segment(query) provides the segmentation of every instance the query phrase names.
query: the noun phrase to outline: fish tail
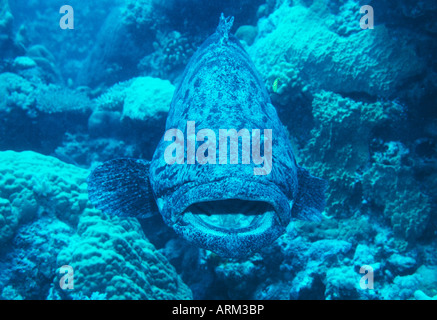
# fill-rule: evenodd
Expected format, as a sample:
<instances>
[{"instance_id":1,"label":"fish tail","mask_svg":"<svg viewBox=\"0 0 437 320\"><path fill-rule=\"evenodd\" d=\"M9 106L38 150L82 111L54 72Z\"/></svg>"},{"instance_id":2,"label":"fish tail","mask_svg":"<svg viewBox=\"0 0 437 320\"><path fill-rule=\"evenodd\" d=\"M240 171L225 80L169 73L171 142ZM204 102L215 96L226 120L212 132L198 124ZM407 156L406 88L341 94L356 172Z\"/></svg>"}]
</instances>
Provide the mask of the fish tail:
<instances>
[{"instance_id":1,"label":"fish tail","mask_svg":"<svg viewBox=\"0 0 437 320\"><path fill-rule=\"evenodd\" d=\"M222 42L226 43L229 37L229 33L234 21L234 17L233 16L225 18L223 13L221 13L221 14L218 27L217 26L216 32L221 36Z\"/></svg>"}]
</instances>

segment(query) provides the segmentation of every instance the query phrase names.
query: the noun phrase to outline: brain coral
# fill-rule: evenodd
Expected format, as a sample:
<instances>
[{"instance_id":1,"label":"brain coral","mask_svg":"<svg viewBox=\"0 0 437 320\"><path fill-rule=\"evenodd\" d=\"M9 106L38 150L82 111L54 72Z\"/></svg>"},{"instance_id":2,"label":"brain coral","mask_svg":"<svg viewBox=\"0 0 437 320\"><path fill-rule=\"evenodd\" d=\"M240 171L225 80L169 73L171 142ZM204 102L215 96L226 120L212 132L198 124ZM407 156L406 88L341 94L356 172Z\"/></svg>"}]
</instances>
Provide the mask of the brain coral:
<instances>
[{"instance_id":1,"label":"brain coral","mask_svg":"<svg viewBox=\"0 0 437 320\"><path fill-rule=\"evenodd\" d=\"M102 293L109 299L188 299L192 297L191 291L182 281L166 258L159 253L147 239L136 219L120 219L116 217L108 217L92 207L88 199L86 181L89 171L62 162L55 158L28 151L22 152L5 151L0 153L0 245L4 244L14 237L14 241L7 248L13 256L24 257L29 263L14 263L12 274L25 274L36 277L41 274L52 283L50 289L58 294L53 294L52 298L72 298L74 293L76 296L91 297ZM59 268L65 264L72 265L75 273L75 289L71 291L62 291L59 287ZM23 298L41 298L43 288L48 289L48 285L42 285L40 279L29 279L34 283L39 283L40 289L31 290L15 284L0 284L12 286L11 291L17 291ZM38 237L40 245L32 241L29 235L31 230L38 230ZM45 267L38 272L29 269L42 263ZM43 258L46 250L50 250L50 259ZM44 243L53 244L44 250Z\"/></svg>"},{"instance_id":2,"label":"brain coral","mask_svg":"<svg viewBox=\"0 0 437 320\"><path fill-rule=\"evenodd\" d=\"M45 156L29 151L19 153L11 151L0 152L0 244L10 239L21 223L28 222L44 214L52 214L62 221L72 224L76 224L79 216L87 206L91 208L87 198L86 178L88 171L62 162L55 158Z\"/></svg>"},{"instance_id":3,"label":"brain coral","mask_svg":"<svg viewBox=\"0 0 437 320\"><path fill-rule=\"evenodd\" d=\"M69 265L74 268L74 291L80 292L86 296L91 296L94 292L105 293L107 299L188 299L192 298L191 290L184 284L168 261L154 247L145 237L140 225L137 220L132 218L124 219L116 217L106 217L98 211L84 213L80 219L77 230L77 235L67 248L58 255L58 266Z\"/></svg>"}]
</instances>

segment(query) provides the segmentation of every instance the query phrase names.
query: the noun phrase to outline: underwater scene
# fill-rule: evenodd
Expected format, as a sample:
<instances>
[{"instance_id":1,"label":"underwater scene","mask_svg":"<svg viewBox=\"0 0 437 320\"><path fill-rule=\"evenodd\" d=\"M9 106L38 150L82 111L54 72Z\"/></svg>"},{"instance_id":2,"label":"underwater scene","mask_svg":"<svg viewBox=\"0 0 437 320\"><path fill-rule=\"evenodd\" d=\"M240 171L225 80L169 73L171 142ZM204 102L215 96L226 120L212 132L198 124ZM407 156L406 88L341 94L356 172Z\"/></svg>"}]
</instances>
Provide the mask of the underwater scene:
<instances>
[{"instance_id":1,"label":"underwater scene","mask_svg":"<svg viewBox=\"0 0 437 320\"><path fill-rule=\"evenodd\" d=\"M437 2L430 0L368 1L348 0L60 0L0 0L0 300L437 300Z\"/></svg>"}]
</instances>

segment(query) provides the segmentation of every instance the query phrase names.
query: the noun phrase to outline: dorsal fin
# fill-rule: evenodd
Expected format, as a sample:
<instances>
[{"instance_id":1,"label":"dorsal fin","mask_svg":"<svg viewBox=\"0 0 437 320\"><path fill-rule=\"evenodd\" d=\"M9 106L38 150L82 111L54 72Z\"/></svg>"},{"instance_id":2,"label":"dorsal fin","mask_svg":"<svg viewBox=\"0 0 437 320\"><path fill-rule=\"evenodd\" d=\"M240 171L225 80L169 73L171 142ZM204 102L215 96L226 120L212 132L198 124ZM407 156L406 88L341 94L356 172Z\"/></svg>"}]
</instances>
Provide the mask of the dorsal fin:
<instances>
[{"instance_id":1,"label":"dorsal fin","mask_svg":"<svg viewBox=\"0 0 437 320\"><path fill-rule=\"evenodd\" d=\"M222 44L223 43L227 43L228 38L229 36L230 30L232 27L234 21L234 17L233 16L225 18L223 13L221 13L221 14L218 27L217 27L216 31L221 37Z\"/></svg>"}]
</instances>

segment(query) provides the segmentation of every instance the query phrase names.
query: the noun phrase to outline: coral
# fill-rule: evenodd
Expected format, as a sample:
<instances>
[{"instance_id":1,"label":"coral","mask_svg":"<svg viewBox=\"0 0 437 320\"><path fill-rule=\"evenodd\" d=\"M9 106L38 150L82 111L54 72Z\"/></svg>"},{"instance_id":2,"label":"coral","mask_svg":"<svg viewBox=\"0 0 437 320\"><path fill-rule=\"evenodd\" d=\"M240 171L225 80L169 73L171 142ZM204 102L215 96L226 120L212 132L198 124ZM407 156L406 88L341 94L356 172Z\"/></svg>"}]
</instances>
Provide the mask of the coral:
<instances>
[{"instance_id":1,"label":"coral","mask_svg":"<svg viewBox=\"0 0 437 320\"><path fill-rule=\"evenodd\" d=\"M13 66L16 69L27 69L35 67L37 65L35 61L32 59L28 57L23 56L19 56L14 59Z\"/></svg>"},{"instance_id":2,"label":"coral","mask_svg":"<svg viewBox=\"0 0 437 320\"><path fill-rule=\"evenodd\" d=\"M424 232L428 226L431 214L431 203L429 197L422 193L411 169L405 166L386 165L375 162L363 175L363 187L364 197L370 202L382 208L384 216L390 221L395 235L410 242L414 243Z\"/></svg>"},{"instance_id":3,"label":"coral","mask_svg":"<svg viewBox=\"0 0 437 320\"><path fill-rule=\"evenodd\" d=\"M159 116L160 113L167 113L170 105L174 90L174 86L169 81L148 77L141 77L135 79L130 87L126 89L126 97L124 101L124 105L122 117L127 117L133 120L144 120L153 118Z\"/></svg>"},{"instance_id":4,"label":"coral","mask_svg":"<svg viewBox=\"0 0 437 320\"><path fill-rule=\"evenodd\" d=\"M413 272L417 267L417 263L415 259L411 257L407 256L404 256L397 253L395 253L390 256L387 261L388 266L393 274L401 275L405 275L412 274Z\"/></svg>"},{"instance_id":5,"label":"coral","mask_svg":"<svg viewBox=\"0 0 437 320\"><path fill-rule=\"evenodd\" d=\"M95 299L105 297L109 299L188 299L192 297L191 291L181 280L170 264L154 247L146 238L137 220L108 217L92 207L88 200L86 181L89 171L62 162L54 158L27 151L21 153L6 151L0 153L0 245L9 244L3 247L8 257L6 265L7 276L2 278L0 286L4 298L42 299L47 297L66 299ZM74 268L75 284L74 291L63 291L59 286L60 277L59 268L64 265L70 265ZM23 276L28 277L23 282Z\"/></svg>"},{"instance_id":6,"label":"coral","mask_svg":"<svg viewBox=\"0 0 437 320\"><path fill-rule=\"evenodd\" d=\"M138 157L148 159L152 157L155 150L155 144L149 141L159 141L165 127L166 116L168 112L175 87L167 80L149 77L137 77L125 82L120 82L109 89L94 100L96 107L88 122L88 127L89 133L95 137L97 132L99 137L108 137L117 138L128 144L136 146L135 153ZM147 127L147 134L144 134L144 127ZM109 122L116 126L108 127ZM118 121L117 118L118 112L121 116Z\"/></svg>"},{"instance_id":7,"label":"coral","mask_svg":"<svg viewBox=\"0 0 437 320\"><path fill-rule=\"evenodd\" d=\"M10 259L10 264L7 271L8 278L5 282L15 291L17 296L27 299L44 299L49 290L52 279L56 276L56 258L61 249L67 246L70 242L74 231L72 227L52 217L44 216L42 218L21 226L13 240L11 247L16 249L9 253Z\"/></svg>"},{"instance_id":8,"label":"coral","mask_svg":"<svg viewBox=\"0 0 437 320\"><path fill-rule=\"evenodd\" d=\"M11 239L19 223L18 218L15 211L13 212L11 203L8 199L0 198L0 235L0 244L1 244L10 239Z\"/></svg>"},{"instance_id":9,"label":"coral","mask_svg":"<svg viewBox=\"0 0 437 320\"><path fill-rule=\"evenodd\" d=\"M437 296L437 266L433 265L434 266L421 265L417 270L415 274L418 274L421 278L422 279L420 287L423 293L431 297L434 297L434 300Z\"/></svg>"},{"instance_id":10,"label":"coral","mask_svg":"<svg viewBox=\"0 0 437 320\"><path fill-rule=\"evenodd\" d=\"M249 44L249 46L253 44L258 33L258 29L256 26L244 25L239 27L237 31L235 32L235 36L241 41L245 41L248 46Z\"/></svg>"},{"instance_id":11,"label":"coral","mask_svg":"<svg viewBox=\"0 0 437 320\"><path fill-rule=\"evenodd\" d=\"M376 260L375 257L376 253L376 249L365 244L358 244L355 250L353 261L355 268L358 269L365 265L370 265L373 269L377 269L378 265L375 264Z\"/></svg>"},{"instance_id":12,"label":"coral","mask_svg":"<svg viewBox=\"0 0 437 320\"><path fill-rule=\"evenodd\" d=\"M8 114L14 108L20 108L29 112L35 104L36 100L34 92L36 88L36 86L22 77L12 73L2 73L0 76L0 111L6 111Z\"/></svg>"},{"instance_id":13,"label":"coral","mask_svg":"<svg viewBox=\"0 0 437 320\"><path fill-rule=\"evenodd\" d=\"M411 299L414 295L415 292L420 285L421 277L416 274L412 274L414 275L398 276L395 277L393 283L386 286L380 291L380 295L382 299L387 300L402 300Z\"/></svg>"},{"instance_id":14,"label":"coral","mask_svg":"<svg viewBox=\"0 0 437 320\"><path fill-rule=\"evenodd\" d=\"M379 101L372 103L360 102L332 93L322 91L314 95L312 103L312 112L314 119L314 127L311 132L311 138L301 151L302 162L316 174L329 179L327 213L337 218L355 214L359 210L371 206L375 212L383 211L383 216L390 220L396 236L413 242L420 237L427 228L431 213L430 198L422 192L410 163L405 160L411 153L400 141L383 141L391 137L391 132L385 128L403 126L403 107L395 102Z\"/></svg>"},{"instance_id":15,"label":"coral","mask_svg":"<svg viewBox=\"0 0 437 320\"><path fill-rule=\"evenodd\" d=\"M109 137L106 137L91 139L87 135L81 134L67 134L62 144L55 149L54 156L68 163L89 167L119 157L134 157L139 155L135 151L135 146L129 144L123 141Z\"/></svg>"},{"instance_id":16,"label":"coral","mask_svg":"<svg viewBox=\"0 0 437 320\"><path fill-rule=\"evenodd\" d=\"M233 289L228 291L229 298L248 298L250 297L249 293L254 291L254 288L258 280L265 271L263 271L261 266L255 262L261 258L254 258L254 261L250 261L234 262L230 261L222 264L216 267L215 272L218 279L220 281L229 288Z\"/></svg>"},{"instance_id":17,"label":"coral","mask_svg":"<svg viewBox=\"0 0 437 320\"><path fill-rule=\"evenodd\" d=\"M155 10L160 7L157 6L157 2L152 0L144 0L138 1L130 0L126 2L126 6L122 9L121 14L123 22L133 34L137 37L144 37L152 32L153 33L162 28L165 23L166 17L162 14L162 10Z\"/></svg>"},{"instance_id":18,"label":"coral","mask_svg":"<svg viewBox=\"0 0 437 320\"><path fill-rule=\"evenodd\" d=\"M122 111L122 118L128 118L132 120L138 120L142 121L159 118L168 112L174 90L174 86L169 81L150 77L139 77L130 80L130 81L117 84L104 93L96 99L98 110L105 110Z\"/></svg>"},{"instance_id":19,"label":"coral","mask_svg":"<svg viewBox=\"0 0 437 320\"><path fill-rule=\"evenodd\" d=\"M301 5L290 6L286 2L267 18L260 19L258 23L259 33L257 41L248 49L258 69L269 86L278 76L285 82L288 89L286 93L289 97L298 94L303 88L312 92L323 90L338 92L359 92L374 96L393 97L396 93L396 89L402 86L408 79L421 73L424 69L424 62L416 58L413 50L407 43L406 38L400 37L396 40L392 39L389 31L384 25L378 25L372 30L361 30L359 26L359 20L356 20L353 32L345 29L338 34L330 30L329 26L339 13L331 13L325 2L317 1L309 9ZM291 68L298 76L294 78L288 75ZM281 70L280 74L271 70L275 65ZM293 90L293 82L295 87L299 90ZM398 50L400 45L404 50ZM345 16L348 20L352 18Z\"/></svg>"},{"instance_id":20,"label":"coral","mask_svg":"<svg viewBox=\"0 0 437 320\"><path fill-rule=\"evenodd\" d=\"M6 243L16 232L20 224L32 221L44 214L50 213L66 223L75 223L85 208L92 206L88 203L86 185L86 179L88 171L64 163L54 158L45 156L29 151L19 153L11 151L0 152L0 190L2 221L2 230L0 234L0 243Z\"/></svg>"},{"instance_id":21,"label":"coral","mask_svg":"<svg viewBox=\"0 0 437 320\"><path fill-rule=\"evenodd\" d=\"M314 119L314 127L311 132L311 139L301 151L302 162L316 174L329 179L327 213L337 218L355 214L359 210L371 206L375 212L383 211L383 216L390 220L396 236L412 242L418 239L426 230L431 213L430 198L422 192L411 165L405 161L410 152L400 141L382 142L392 136L387 127L402 126L403 112L402 106L394 102L386 102L378 101L373 103L357 102L349 98L345 98L337 94L322 91L314 95L312 103L312 112Z\"/></svg>"},{"instance_id":22,"label":"coral","mask_svg":"<svg viewBox=\"0 0 437 320\"><path fill-rule=\"evenodd\" d=\"M163 2L158 0L128 0L126 5L122 12L122 18L129 27L139 36L144 36L146 31L162 31L177 30L181 32L190 32L191 34L202 33L210 34L217 25L218 18L221 12L226 8L225 14L235 16L235 20L238 25L250 24L254 23L256 12L259 5L264 2L260 0L225 0L220 3L188 0L171 0ZM200 16L204 17L201 19L197 18ZM208 11L208 15L203 14Z\"/></svg>"},{"instance_id":23,"label":"coral","mask_svg":"<svg viewBox=\"0 0 437 320\"><path fill-rule=\"evenodd\" d=\"M51 84L47 85L40 81L30 81L19 75L11 73L1 73L0 78L0 147L4 150L31 150L50 155L62 141L63 137L66 132L74 133L86 127L91 110L91 102L86 93L78 89L71 89ZM26 71L38 70L38 68L21 70Z\"/></svg>"},{"instance_id":24,"label":"coral","mask_svg":"<svg viewBox=\"0 0 437 320\"><path fill-rule=\"evenodd\" d=\"M85 113L90 109L90 101L87 95L83 92L51 84L47 85L43 83L34 83L14 73L2 73L0 76L0 111L5 111L9 113L15 109L20 109L27 112L28 117L35 117L39 113L43 113L48 114L75 111L79 111ZM25 57L21 57L22 63L29 63L32 65L33 60Z\"/></svg>"},{"instance_id":25,"label":"coral","mask_svg":"<svg viewBox=\"0 0 437 320\"><path fill-rule=\"evenodd\" d=\"M75 111L86 112L91 108L91 103L87 95L83 92L62 87L54 85L50 85L46 86L42 86L37 92L36 98L37 102L37 106L38 110L48 114L55 113L68 112Z\"/></svg>"},{"instance_id":26,"label":"coral","mask_svg":"<svg viewBox=\"0 0 437 320\"><path fill-rule=\"evenodd\" d=\"M311 247L306 253L309 259L316 261L328 261L333 259L336 260L340 254L345 254L351 250L351 245L349 242L341 240L320 240L313 243Z\"/></svg>"},{"instance_id":27,"label":"coral","mask_svg":"<svg viewBox=\"0 0 437 320\"><path fill-rule=\"evenodd\" d=\"M38 67L39 73L33 78L37 78L37 80L42 81L42 80L46 83L62 83L62 75L60 69L56 65L56 60L52 53L48 49L42 45L38 44L39 45L34 45L29 48L26 53L26 58L34 61ZM25 75L27 73L21 72Z\"/></svg>"},{"instance_id":28,"label":"coral","mask_svg":"<svg viewBox=\"0 0 437 320\"><path fill-rule=\"evenodd\" d=\"M108 12L107 5L104 23L98 28L97 38L93 33L94 45L90 47L88 56L80 66L76 81L80 85L84 85L92 87L97 87L103 85L110 86L121 81L125 81L137 75L137 65L140 59L153 51L153 42L154 36L147 27L140 24L141 17L137 15L138 23L133 26L134 29L144 27L139 34L135 33L125 21L122 15L123 8L119 6L108 6L112 9Z\"/></svg>"},{"instance_id":29,"label":"coral","mask_svg":"<svg viewBox=\"0 0 437 320\"><path fill-rule=\"evenodd\" d=\"M95 101L98 110L115 111L122 111L123 109L124 100L126 97L126 89L133 83L133 79L121 82L115 84L108 89L102 94L93 100Z\"/></svg>"},{"instance_id":30,"label":"coral","mask_svg":"<svg viewBox=\"0 0 437 320\"><path fill-rule=\"evenodd\" d=\"M315 95L312 104L312 112L314 119L314 127L311 132L311 138L300 152L304 166L311 168L313 174L329 179L327 198L327 213L338 217L346 215L352 215L362 202L361 185L361 177L370 160L369 147L372 140L375 136L376 129L397 123L401 117L402 111L397 104L389 102L382 102L368 103L355 101L349 98L345 98L340 95L323 91Z\"/></svg>"},{"instance_id":31,"label":"coral","mask_svg":"<svg viewBox=\"0 0 437 320\"><path fill-rule=\"evenodd\" d=\"M343 267L331 268L328 269L326 275L326 287L325 296L327 300L350 299L358 299L360 295L359 294L360 288L359 281L362 276L357 273L351 268L347 266L341 266Z\"/></svg>"},{"instance_id":32,"label":"coral","mask_svg":"<svg viewBox=\"0 0 437 320\"><path fill-rule=\"evenodd\" d=\"M165 35L159 31L157 34L157 41L153 43L155 51L151 54L144 57L138 64L138 69L146 75L173 80L180 75L194 53L196 49L196 46L189 37L183 35L176 31L172 31Z\"/></svg>"},{"instance_id":33,"label":"coral","mask_svg":"<svg viewBox=\"0 0 437 320\"><path fill-rule=\"evenodd\" d=\"M433 297L431 297L427 295L422 291L420 290L418 290L414 292L414 296L416 300L437 300L437 295L436 295Z\"/></svg>"},{"instance_id":34,"label":"coral","mask_svg":"<svg viewBox=\"0 0 437 320\"><path fill-rule=\"evenodd\" d=\"M70 245L60 252L57 259L57 266L68 265L73 266L74 274L74 290L80 292L86 296L91 296L95 292L105 293L107 299L190 299L192 295L190 289L183 283L167 260L153 246L145 237L138 222L132 218L105 217L99 212L90 212L82 215L77 228L77 235Z\"/></svg>"}]
</instances>

